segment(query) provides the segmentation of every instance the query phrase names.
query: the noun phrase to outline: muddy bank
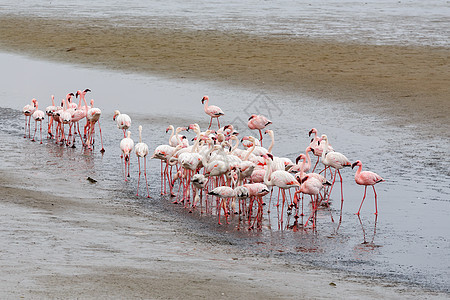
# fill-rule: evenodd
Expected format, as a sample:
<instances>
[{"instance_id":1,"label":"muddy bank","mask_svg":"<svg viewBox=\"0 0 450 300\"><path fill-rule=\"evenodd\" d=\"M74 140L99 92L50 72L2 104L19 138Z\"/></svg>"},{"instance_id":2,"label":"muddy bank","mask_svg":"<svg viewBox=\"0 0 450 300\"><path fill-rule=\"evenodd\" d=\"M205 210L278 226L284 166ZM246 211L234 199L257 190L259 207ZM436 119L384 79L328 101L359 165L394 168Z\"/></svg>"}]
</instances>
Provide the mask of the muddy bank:
<instances>
[{"instance_id":1,"label":"muddy bank","mask_svg":"<svg viewBox=\"0 0 450 300\"><path fill-rule=\"evenodd\" d=\"M364 297L373 299L402 297L425 298L444 295L368 277L357 277L334 271L325 271L297 265L288 265L281 259L251 255L221 243L207 242L200 236L190 233L175 220L157 213L145 215L130 202L118 202L113 199L98 199L93 188L88 183L80 185L89 197L69 197L25 187L31 180L35 186L43 185L49 179L40 177L32 170L22 171L0 170L3 179L0 188L2 195L0 221L1 252L0 268L3 279L0 283L2 297L87 298L109 297L118 298L186 299L219 297L258 299L283 299L334 298L338 295L344 295L348 299ZM66 180L51 176L52 183L63 189L70 188Z\"/></svg>"},{"instance_id":2,"label":"muddy bank","mask_svg":"<svg viewBox=\"0 0 450 300\"><path fill-rule=\"evenodd\" d=\"M249 87L288 90L308 93L345 101L359 101L368 97L381 103L385 101L393 105L423 105L422 109L434 112L436 106L445 107L450 89L448 84L450 80L449 49L428 47L346 44L332 41L299 39L273 36L260 37L233 32L205 31L192 31L180 29L156 28L143 28L124 23L121 27L113 25L102 19L52 19L2 15L0 19L0 47L5 50L35 55L42 58L115 69L161 74L171 77L201 79L211 81L224 81Z\"/></svg>"}]
</instances>

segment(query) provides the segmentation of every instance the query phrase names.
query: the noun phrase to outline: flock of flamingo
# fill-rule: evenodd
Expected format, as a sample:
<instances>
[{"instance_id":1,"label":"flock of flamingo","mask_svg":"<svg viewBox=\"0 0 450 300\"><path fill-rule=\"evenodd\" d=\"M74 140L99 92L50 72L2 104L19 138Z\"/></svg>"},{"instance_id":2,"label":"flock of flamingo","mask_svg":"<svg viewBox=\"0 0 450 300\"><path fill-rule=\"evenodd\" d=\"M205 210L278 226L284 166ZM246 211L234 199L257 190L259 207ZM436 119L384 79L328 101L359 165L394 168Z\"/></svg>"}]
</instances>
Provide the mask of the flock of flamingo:
<instances>
[{"instance_id":1,"label":"flock of flamingo","mask_svg":"<svg viewBox=\"0 0 450 300\"><path fill-rule=\"evenodd\" d=\"M209 105L208 95L201 99L206 114L211 117L208 129L202 131L199 125L195 123L185 127L175 127L171 125L166 129L166 133L171 131L168 143L156 147L151 158L160 160L161 195L166 194L169 187L169 195L174 198L174 203L182 203L191 210L199 206L203 214L203 209L213 211L218 215L218 224L224 217L227 224L231 214L238 214L248 221L248 228L261 228L264 207L263 196L270 194L267 213L270 214L273 188L278 187L278 197L276 206L280 214L279 223L283 224L284 208L290 216L295 209L295 220L304 215L303 202L304 195L309 195L311 199L311 207L309 216L303 226L315 228L317 212L320 207L328 204L337 177L339 176L341 196L341 212L339 225L342 219L343 199L343 184L340 170L346 167L358 167L355 176L355 183L365 186L364 195L357 213L358 217L367 194L367 187L372 186L375 199L375 215L378 214L375 184L385 180L371 171L362 171L362 162L358 160L352 164L345 156L332 148L325 134L319 135L315 128L311 129L309 136L314 135L303 153L296 158L295 163L289 158L276 156L271 152L274 145L274 131L265 128L273 123L262 115L251 115L248 120L248 129L259 131L259 139L252 136L246 136L240 139L232 123L220 128L219 118L225 114L218 106ZM59 106L54 106L54 99L52 95L52 106L47 107L45 113L38 109L38 101L34 99L22 109L25 119L25 136L31 137L30 121L32 117L35 121L35 130L32 140L34 142L39 122L42 142L42 120L48 115L48 138L62 145L74 147L77 133L84 148L92 149L94 142L94 125L98 123L101 137L101 129L99 121L101 110L93 106L93 100L87 105L85 96L89 89L66 95ZM141 159L145 160L143 170L148 197L150 197L147 176L146 158L149 153L149 146L142 142L142 126L139 126L139 142L135 144L128 129L131 127L131 118L126 114L122 114L116 109L113 119L123 132L123 139L119 142L125 182L130 175L130 159L133 151L138 159L139 171L136 196L139 194L141 174ZM179 133L190 130L195 133L194 143L190 146L188 139ZM263 130L271 139L271 144L267 149L262 146ZM83 137L80 131L79 122L86 118ZM211 129L213 118L217 119L218 130ZM320 160L324 167L320 172L315 172ZM310 153L318 158L313 168ZM72 102L73 96L80 97L78 105ZM208 201L208 196L214 196L216 201ZM68 125L68 134L65 134L64 125ZM102 141L101 152L105 152Z\"/></svg>"}]
</instances>

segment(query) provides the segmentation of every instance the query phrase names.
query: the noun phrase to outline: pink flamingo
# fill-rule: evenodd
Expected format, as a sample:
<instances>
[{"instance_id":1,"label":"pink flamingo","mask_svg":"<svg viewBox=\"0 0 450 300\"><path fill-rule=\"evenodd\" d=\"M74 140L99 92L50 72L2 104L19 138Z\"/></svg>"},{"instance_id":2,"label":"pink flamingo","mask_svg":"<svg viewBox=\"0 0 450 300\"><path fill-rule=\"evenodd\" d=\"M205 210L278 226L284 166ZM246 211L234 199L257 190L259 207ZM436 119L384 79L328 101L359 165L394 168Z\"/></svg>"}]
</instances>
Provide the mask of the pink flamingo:
<instances>
[{"instance_id":1,"label":"pink flamingo","mask_svg":"<svg viewBox=\"0 0 450 300\"><path fill-rule=\"evenodd\" d=\"M28 137L31 138L30 126L31 118L32 115L36 109L36 103L37 101L34 97L31 101L31 104L28 104L24 106L22 111L25 116L25 133L24 138L26 138L27 126L28 128Z\"/></svg>"},{"instance_id":2,"label":"pink flamingo","mask_svg":"<svg viewBox=\"0 0 450 300\"><path fill-rule=\"evenodd\" d=\"M342 177L339 170L345 167L350 167L351 165L350 161L342 154L338 152L333 151L331 152L327 152L326 149L328 149L329 144L328 143L328 139L326 135L322 135L320 141L324 140L324 150L321 157L323 163L326 167L324 170L327 168L333 167L335 170L331 187L328 196L327 203L328 203L335 181L337 173L340 177L341 187L341 211L340 222L342 218L342 211L344 198L343 197L343 188Z\"/></svg>"},{"instance_id":3,"label":"pink flamingo","mask_svg":"<svg viewBox=\"0 0 450 300\"><path fill-rule=\"evenodd\" d=\"M248 120L248 125L249 129L253 130L257 129L259 131L260 135L260 140L262 146L262 139L263 139L261 131L263 129L270 124L272 124L272 123L269 119L262 115L258 115L252 114Z\"/></svg>"},{"instance_id":4,"label":"pink flamingo","mask_svg":"<svg viewBox=\"0 0 450 300\"><path fill-rule=\"evenodd\" d=\"M204 96L202 99L202 104L204 104L204 109L205 113L211 117L210 123L208 129L210 129L212 123L212 119L215 118L217 118L218 126L218 128L220 128L219 117L225 114L224 113L218 106L213 106L215 105L208 106L209 101L209 97L208 96Z\"/></svg>"},{"instance_id":5,"label":"pink flamingo","mask_svg":"<svg viewBox=\"0 0 450 300\"><path fill-rule=\"evenodd\" d=\"M312 174L317 174L312 172L311 174L307 174L301 178L301 186L299 190L297 190L295 194L300 193L307 194L311 196L312 206L312 211L310 216L305 223L304 227L306 227L311 217L313 217L318 207L319 201L318 196L324 184L330 184L326 179L322 181ZM313 218L313 229L315 226L315 218Z\"/></svg>"},{"instance_id":6,"label":"pink flamingo","mask_svg":"<svg viewBox=\"0 0 450 300\"><path fill-rule=\"evenodd\" d=\"M149 152L149 149L147 144L142 142L142 127L140 124L139 129L139 141L140 142L135 145L135 152L138 159L139 169L139 174L138 181L137 192L136 196L138 196L139 188L139 183L141 174L140 159L141 158L145 159L144 160L144 175L145 177L147 190L148 196L147 198L150 198L149 194L147 178L146 169L146 158Z\"/></svg>"},{"instance_id":7,"label":"pink flamingo","mask_svg":"<svg viewBox=\"0 0 450 300\"><path fill-rule=\"evenodd\" d=\"M202 174L194 174L191 181L192 185L194 188L194 194L195 192L194 200L192 206L192 207L196 207L197 204L200 200L200 207L202 207L202 192L203 190L206 186L208 182L208 178L206 177ZM200 212L203 213L203 211Z\"/></svg>"},{"instance_id":8,"label":"pink flamingo","mask_svg":"<svg viewBox=\"0 0 450 300\"><path fill-rule=\"evenodd\" d=\"M127 133L127 137L122 139L120 143L120 148L122 152L121 156L121 160L124 156L125 163L124 161L125 168L124 173L125 181L127 181L126 177L130 177L129 169L130 165L130 155L132 151L134 146L134 142L131 138L131 133L129 130ZM127 165L128 167L128 175L127 172Z\"/></svg>"},{"instance_id":9,"label":"pink flamingo","mask_svg":"<svg viewBox=\"0 0 450 300\"><path fill-rule=\"evenodd\" d=\"M87 93L92 91L90 89L86 89L82 91L80 90L78 90L75 95L76 97L80 96L80 104L82 100L84 104L83 106L79 105L78 109L84 111L87 116L87 114L88 110L92 107L90 106L88 106L86 100L85 101L85 96ZM85 126L84 127L84 139L86 139L87 131L88 125L89 127L89 122L86 122Z\"/></svg>"},{"instance_id":10,"label":"pink flamingo","mask_svg":"<svg viewBox=\"0 0 450 300\"><path fill-rule=\"evenodd\" d=\"M51 95L52 103L52 105L51 106L47 106L45 112L47 114L48 118L48 130L47 132L51 139L53 136L53 129L54 113L59 109L55 106L54 99L54 95Z\"/></svg>"},{"instance_id":11,"label":"pink flamingo","mask_svg":"<svg viewBox=\"0 0 450 300\"><path fill-rule=\"evenodd\" d=\"M220 205L218 208L218 224L222 225L221 224L220 219L221 210L223 209L226 220L226 223L229 224L228 219L229 211L228 213L227 207L227 203L225 202L225 198L228 201L233 198L236 197L236 193L234 189L228 186L220 186L213 189L213 190L208 193L208 195L212 195L217 197L221 199Z\"/></svg>"},{"instance_id":12,"label":"pink flamingo","mask_svg":"<svg viewBox=\"0 0 450 300\"><path fill-rule=\"evenodd\" d=\"M375 197L375 204L376 210L375 215L378 215L377 204L377 196L374 185L380 182L386 181L382 178L382 177L375 173L370 171L361 171L362 169L362 162L358 160L356 162L352 164L352 170L355 166L359 166L359 167L355 175L355 180L357 184L365 186L365 190L363 198L359 209L357 213L355 213L359 216L361 208L365 199L366 195L367 186L372 186L373 188L374 193Z\"/></svg>"},{"instance_id":13,"label":"pink flamingo","mask_svg":"<svg viewBox=\"0 0 450 300\"><path fill-rule=\"evenodd\" d=\"M267 186L277 186L281 190L282 198L283 198L281 216L281 225L283 222L283 214L284 206L286 199L285 190L295 187L300 187L300 184L292 174L284 170L280 170L272 171L272 161L273 157L271 153L263 156L265 159L267 166L266 172L264 178L264 184ZM270 209L270 203L269 205L269 211ZM279 204L279 197L278 202Z\"/></svg>"},{"instance_id":14,"label":"pink flamingo","mask_svg":"<svg viewBox=\"0 0 450 300\"><path fill-rule=\"evenodd\" d=\"M87 117L88 128L89 132L88 134L88 138L85 140L89 150L91 143L93 143L91 140L94 141L93 137L93 133L95 128L95 124L97 123L99 127L99 131L101 140L101 148L100 152L104 154L105 150L103 146L102 133L100 124L99 120L102 112L99 108L95 107L94 106L94 101L95 100L91 99L91 107L88 109L86 119Z\"/></svg>"},{"instance_id":15,"label":"pink flamingo","mask_svg":"<svg viewBox=\"0 0 450 300\"><path fill-rule=\"evenodd\" d=\"M37 129L37 122L41 123L40 124L40 137L41 139L40 144L42 144L42 121L43 121L45 117L45 113L41 110L38 109L38 101L35 101L36 109L33 113L32 116L35 121L35 132L32 141L34 142Z\"/></svg>"},{"instance_id":16,"label":"pink flamingo","mask_svg":"<svg viewBox=\"0 0 450 300\"><path fill-rule=\"evenodd\" d=\"M115 110L114 113L113 120L115 120L118 128L123 130L124 136L125 139L125 131L130 128L131 124L131 118L126 114L121 114L119 110Z\"/></svg>"},{"instance_id":17,"label":"pink flamingo","mask_svg":"<svg viewBox=\"0 0 450 300\"><path fill-rule=\"evenodd\" d=\"M64 129L64 124L70 124L72 118L72 114L70 111L72 110L67 109L69 102L69 100L74 96L73 92L66 95L65 103L64 101L62 112L59 112L59 128L61 131L61 140L64 144L64 142L68 143L68 138L66 141Z\"/></svg>"},{"instance_id":18,"label":"pink flamingo","mask_svg":"<svg viewBox=\"0 0 450 300\"><path fill-rule=\"evenodd\" d=\"M317 165L322 154L324 149L324 145L320 140L317 133L317 129L316 128L312 128L309 132L309 137L313 133L315 134L311 141L310 146L314 155L317 156L317 160L313 168L312 172L314 172ZM334 151L334 150L331 145L328 145L327 153L328 152Z\"/></svg>"}]
</instances>

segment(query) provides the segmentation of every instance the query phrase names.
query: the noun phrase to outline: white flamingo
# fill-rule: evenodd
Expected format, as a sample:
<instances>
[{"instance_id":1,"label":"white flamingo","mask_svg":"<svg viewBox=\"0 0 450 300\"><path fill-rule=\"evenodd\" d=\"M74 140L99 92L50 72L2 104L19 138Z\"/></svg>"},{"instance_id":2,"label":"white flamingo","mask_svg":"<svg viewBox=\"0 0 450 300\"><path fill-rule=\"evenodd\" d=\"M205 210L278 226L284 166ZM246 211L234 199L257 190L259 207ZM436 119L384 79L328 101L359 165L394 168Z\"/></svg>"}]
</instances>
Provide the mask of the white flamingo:
<instances>
[{"instance_id":1,"label":"white flamingo","mask_svg":"<svg viewBox=\"0 0 450 300\"><path fill-rule=\"evenodd\" d=\"M113 120L115 120L119 129L123 130L124 136L125 139L125 131L131 127L131 118L126 114L121 114L119 110L115 110L114 113Z\"/></svg>"},{"instance_id":2,"label":"white flamingo","mask_svg":"<svg viewBox=\"0 0 450 300\"><path fill-rule=\"evenodd\" d=\"M120 148L122 152L121 156L121 160L124 159L124 164L125 168L124 171L124 175L125 181L128 181L126 177L130 177L129 169L130 165L130 156L133 150L134 145L134 141L131 138L131 132L127 130L127 137L122 139L120 142ZM127 171L127 167L128 169L128 174Z\"/></svg>"},{"instance_id":3,"label":"white flamingo","mask_svg":"<svg viewBox=\"0 0 450 300\"><path fill-rule=\"evenodd\" d=\"M141 173L141 168L140 159L143 158L144 162L144 173L146 184L147 191L148 195L147 197L150 198L149 194L147 177L146 166L146 158L149 152L149 148L147 144L142 142L142 127L140 124L139 129L139 141L135 146L135 152L138 159L139 171L138 183L137 188L137 192L136 196L138 196L139 190L139 185Z\"/></svg>"}]
</instances>

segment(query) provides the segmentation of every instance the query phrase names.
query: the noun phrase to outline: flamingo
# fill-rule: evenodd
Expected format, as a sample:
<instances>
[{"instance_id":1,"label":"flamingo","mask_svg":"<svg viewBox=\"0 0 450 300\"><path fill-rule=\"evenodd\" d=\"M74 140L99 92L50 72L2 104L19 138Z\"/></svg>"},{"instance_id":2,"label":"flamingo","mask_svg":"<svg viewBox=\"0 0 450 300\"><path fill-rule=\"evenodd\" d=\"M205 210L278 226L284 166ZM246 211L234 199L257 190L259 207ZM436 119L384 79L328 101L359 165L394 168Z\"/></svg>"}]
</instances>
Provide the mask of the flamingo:
<instances>
[{"instance_id":1,"label":"flamingo","mask_svg":"<svg viewBox=\"0 0 450 300\"><path fill-rule=\"evenodd\" d=\"M375 215L378 215L377 204L377 195L375 189L375 184L385 181L382 177L375 173L370 171L361 171L362 169L362 162L358 160L356 162L352 164L352 170L355 166L359 167L355 175L355 182L359 185L363 185L365 186L365 190L363 198L359 209L357 213L355 213L359 216L361 208L365 199L366 195L367 186L372 186L373 188L374 193L375 197L375 209L376 207Z\"/></svg>"},{"instance_id":2,"label":"flamingo","mask_svg":"<svg viewBox=\"0 0 450 300\"><path fill-rule=\"evenodd\" d=\"M119 110L115 110L114 113L113 120L115 120L118 128L123 130L124 136L125 139L125 134L126 130L130 128L131 124L131 118L126 114L121 114Z\"/></svg>"},{"instance_id":3,"label":"flamingo","mask_svg":"<svg viewBox=\"0 0 450 300\"><path fill-rule=\"evenodd\" d=\"M326 149L328 149L329 144L328 143L328 139L326 135L322 135L320 141L324 141L324 150L321 157L323 163L326 167L324 170L327 168L332 167L335 169L333 180L328 196L327 203L328 203L336 178L336 174L339 174L341 185L341 213L340 222L342 217L342 211L344 198L343 197L343 188L342 177L339 170L345 167L350 167L351 165L350 161L342 154L338 152L333 151L331 152L327 152Z\"/></svg>"},{"instance_id":4,"label":"flamingo","mask_svg":"<svg viewBox=\"0 0 450 300\"><path fill-rule=\"evenodd\" d=\"M29 139L31 136L30 127L31 117L34 112L36 109L36 101L37 101L34 97L31 101L31 104L28 104L24 106L22 111L25 116L25 133L24 138L26 138L27 126L28 128L28 135Z\"/></svg>"},{"instance_id":5,"label":"flamingo","mask_svg":"<svg viewBox=\"0 0 450 300\"><path fill-rule=\"evenodd\" d=\"M225 114L224 113L218 106L213 106L215 105L208 106L209 101L209 97L208 96L204 96L201 101L202 101L202 104L204 104L204 109L205 113L211 117L210 123L208 129L210 129L212 123L212 119L215 118L217 118L218 126L218 128L220 128L219 117Z\"/></svg>"},{"instance_id":6,"label":"flamingo","mask_svg":"<svg viewBox=\"0 0 450 300\"><path fill-rule=\"evenodd\" d=\"M200 199L201 202L202 197L201 192L202 194L202 190L206 187L206 185L208 182L208 178L206 177L202 174L194 174L191 181L195 191L195 194L193 204L192 206L195 207ZM200 206L202 205L200 202ZM200 192L200 196L199 194Z\"/></svg>"},{"instance_id":7,"label":"flamingo","mask_svg":"<svg viewBox=\"0 0 450 300\"><path fill-rule=\"evenodd\" d=\"M89 106L87 104L85 98L86 93L91 91L90 89L86 89L82 91L80 90L78 90L75 95L76 99L79 95L80 97L80 102L82 101L84 102L84 106L81 106L81 108L77 108L85 112L86 116L88 111L92 106L93 105ZM84 127L84 139L86 139L87 131L87 129L89 125L89 121L87 121Z\"/></svg>"},{"instance_id":8,"label":"flamingo","mask_svg":"<svg viewBox=\"0 0 450 300\"><path fill-rule=\"evenodd\" d=\"M272 123L269 119L262 115L258 115L252 114L248 120L248 124L247 124L249 129L253 130L257 129L259 131L260 135L260 140L262 146L262 139L263 139L261 131L263 129L270 124L272 124Z\"/></svg>"},{"instance_id":9,"label":"flamingo","mask_svg":"<svg viewBox=\"0 0 450 300\"><path fill-rule=\"evenodd\" d=\"M147 144L142 142L142 127L140 124L139 129L139 141L140 142L135 145L135 152L138 159L139 168L139 172L138 183L137 192L136 196L138 196L139 188L139 184L141 173L140 162L140 158L144 158L144 173L148 195L147 198L150 198L149 194L147 178L146 169L146 158L149 152L149 149Z\"/></svg>"},{"instance_id":10,"label":"flamingo","mask_svg":"<svg viewBox=\"0 0 450 300\"><path fill-rule=\"evenodd\" d=\"M86 117L89 125L89 132L87 140L86 138L86 143L88 146L88 148L90 148L91 140L94 129L96 122L99 126L99 130L101 139L101 145L102 147L100 151L101 153L105 152L105 150L103 146L102 133L100 124L99 120L102 112L99 108L94 107L94 101L95 100L91 99L91 108L88 109Z\"/></svg>"},{"instance_id":11,"label":"flamingo","mask_svg":"<svg viewBox=\"0 0 450 300\"><path fill-rule=\"evenodd\" d=\"M264 184L268 186L277 186L281 191L283 199L282 206L282 210L281 225L283 222L283 211L286 198L285 190L294 187L300 187L300 184L292 174L284 170L280 170L272 171L272 162L273 158L272 154L268 154L263 156L265 159L267 166L266 172L264 178ZM270 210L270 203L269 208ZM278 200L279 202L279 197Z\"/></svg>"},{"instance_id":12,"label":"flamingo","mask_svg":"<svg viewBox=\"0 0 450 300\"><path fill-rule=\"evenodd\" d=\"M321 141L320 138L317 133L318 133L316 128L312 128L309 132L309 137L313 133L315 134L311 141L310 146L314 155L317 156L317 160L312 171L313 173L319 161L320 156L321 157L324 150L324 145ZM330 152L334 151L333 147L332 146L328 144L328 147L325 151Z\"/></svg>"},{"instance_id":13,"label":"flamingo","mask_svg":"<svg viewBox=\"0 0 450 300\"><path fill-rule=\"evenodd\" d=\"M55 105L54 100L54 95L51 95L52 104L51 106L47 106L45 112L47 114L48 118L48 134L50 137L51 139L53 136L53 122L54 118L53 116L54 114L57 110L58 109Z\"/></svg>"},{"instance_id":14,"label":"flamingo","mask_svg":"<svg viewBox=\"0 0 450 300\"><path fill-rule=\"evenodd\" d=\"M190 128L182 127L177 127L177 129L175 130L173 125L169 125L166 130L166 134L169 130L171 130L171 134L169 138L169 145L173 147L175 147L179 144L183 144L186 148L187 147L189 146L189 142L185 136L178 134L182 131L188 131L189 129Z\"/></svg>"},{"instance_id":15,"label":"flamingo","mask_svg":"<svg viewBox=\"0 0 450 300\"><path fill-rule=\"evenodd\" d=\"M262 197L266 195L271 191L269 189L265 184L261 183L252 183L248 184L244 184L244 187L246 187L248 191L248 197L250 197L250 201L249 208L251 209L253 206L253 202L255 198L256 198L258 206L258 211L255 219L253 223L249 228L249 229L253 228L254 224L254 222L261 222L263 210L263 205ZM249 213L249 222L251 217Z\"/></svg>"},{"instance_id":16,"label":"flamingo","mask_svg":"<svg viewBox=\"0 0 450 300\"><path fill-rule=\"evenodd\" d=\"M312 211L310 216L305 223L304 227L306 227L311 217L313 217L318 207L318 196L324 184L331 184L324 178L321 180L313 174L317 173L311 173L307 174L301 178L301 185L300 189L295 192L295 195L299 193L307 194L311 196L312 204ZM315 226L315 217L313 220L313 229ZM316 174L320 176L322 175Z\"/></svg>"},{"instance_id":17,"label":"flamingo","mask_svg":"<svg viewBox=\"0 0 450 300\"><path fill-rule=\"evenodd\" d=\"M132 151L134 146L134 142L131 138L131 132L127 130L127 137L122 139L120 143L120 148L122 152L121 159L124 157L125 163L124 161L125 168L124 173L125 181L127 181L125 174L127 173L127 165L128 167L128 175L126 176L130 177L129 171L130 161L130 155Z\"/></svg>"},{"instance_id":18,"label":"flamingo","mask_svg":"<svg viewBox=\"0 0 450 300\"><path fill-rule=\"evenodd\" d=\"M37 129L37 122L41 123L40 124L40 137L41 139L40 144L42 144L42 121L43 121L45 117L45 113L41 110L38 109L38 101L35 101L35 106L36 104L35 110L32 115L32 116L35 121L35 132L32 141L34 142Z\"/></svg>"},{"instance_id":19,"label":"flamingo","mask_svg":"<svg viewBox=\"0 0 450 300\"><path fill-rule=\"evenodd\" d=\"M218 224L221 225L220 218L220 214L222 209L224 210L224 214L226 218L226 223L229 224L228 219L229 212L228 211L226 207L227 203L225 203L225 199L227 199L227 202L228 202L230 198L232 198L236 197L236 191L232 188L228 186L220 186L213 189L213 190L208 193L208 195L212 195L217 197L221 199L220 205L218 209Z\"/></svg>"},{"instance_id":20,"label":"flamingo","mask_svg":"<svg viewBox=\"0 0 450 300\"><path fill-rule=\"evenodd\" d=\"M68 140L66 141L65 137L64 128L64 124L70 124L72 117L71 109L70 111L68 108L69 101L74 95L73 93L69 93L68 95L67 93L65 100L63 100L64 104L63 105L62 111L58 111L59 115L59 122L58 126L61 131L61 139L60 141L64 142L64 141L68 142Z\"/></svg>"}]
</instances>

